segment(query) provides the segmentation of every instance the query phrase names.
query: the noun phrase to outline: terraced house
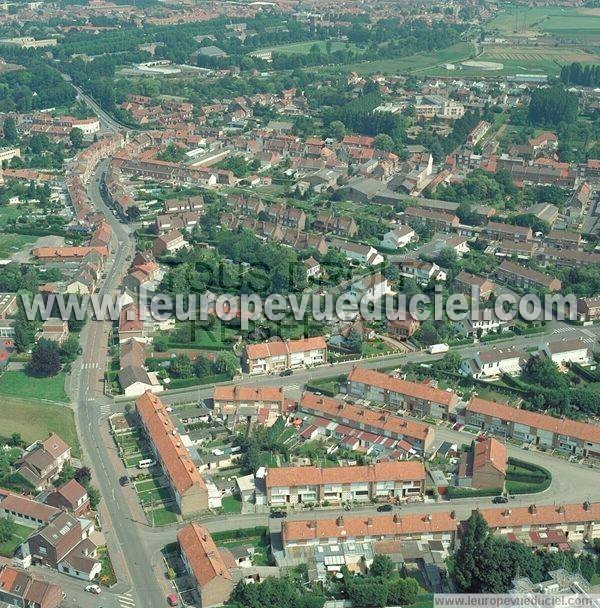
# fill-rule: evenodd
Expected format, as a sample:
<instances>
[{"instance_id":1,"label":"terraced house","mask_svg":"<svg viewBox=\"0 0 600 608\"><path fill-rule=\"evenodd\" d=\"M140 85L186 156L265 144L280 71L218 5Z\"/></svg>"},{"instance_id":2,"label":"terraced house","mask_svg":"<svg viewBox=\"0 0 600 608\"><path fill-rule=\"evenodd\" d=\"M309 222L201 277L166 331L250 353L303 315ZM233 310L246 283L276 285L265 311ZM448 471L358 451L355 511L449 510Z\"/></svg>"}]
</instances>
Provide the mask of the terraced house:
<instances>
[{"instance_id":1,"label":"terraced house","mask_svg":"<svg viewBox=\"0 0 600 608\"><path fill-rule=\"evenodd\" d=\"M350 466L323 468L313 466L301 467L268 468L266 481L267 501L274 506L325 502L338 503L349 501L381 501L402 500L424 494L425 470L421 462L411 461L397 462L383 462L365 466Z\"/></svg>"},{"instance_id":2,"label":"terraced house","mask_svg":"<svg viewBox=\"0 0 600 608\"><path fill-rule=\"evenodd\" d=\"M422 454L431 446L434 440L435 432L433 428L419 422L403 418L389 412L368 408L305 392L302 396L298 406L299 411L335 422L345 430L352 431L358 431L359 437L361 432L397 441L406 454Z\"/></svg>"},{"instance_id":3,"label":"terraced house","mask_svg":"<svg viewBox=\"0 0 600 608\"><path fill-rule=\"evenodd\" d=\"M465 418L466 423L503 437L509 437L547 449L556 449L564 452L586 457L591 456L596 457L600 456L600 427L594 424L575 421L563 418L557 418L547 415L516 408L499 403L489 401L473 396L466 407Z\"/></svg>"},{"instance_id":4,"label":"terraced house","mask_svg":"<svg viewBox=\"0 0 600 608\"><path fill-rule=\"evenodd\" d=\"M150 392L147 392L136 400L136 408L144 433L148 439L157 461L169 483L179 510L182 515L186 515L208 509L208 489L196 466L192 460L161 400Z\"/></svg>"},{"instance_id":5,"label":"terraced house","mask_svg":"<svg viewBox=\"0 0 600 608\"><path fill-rule=\"evenodd\" d=\"M370 400L385 404L395 408L408 410L413 414L447 420L454 414L456 407L460 400L454 392L443 390L419 383L398 379L377 371L355 367L348 376L348 392L351 396Z\"/></svg>"}]
</instances>

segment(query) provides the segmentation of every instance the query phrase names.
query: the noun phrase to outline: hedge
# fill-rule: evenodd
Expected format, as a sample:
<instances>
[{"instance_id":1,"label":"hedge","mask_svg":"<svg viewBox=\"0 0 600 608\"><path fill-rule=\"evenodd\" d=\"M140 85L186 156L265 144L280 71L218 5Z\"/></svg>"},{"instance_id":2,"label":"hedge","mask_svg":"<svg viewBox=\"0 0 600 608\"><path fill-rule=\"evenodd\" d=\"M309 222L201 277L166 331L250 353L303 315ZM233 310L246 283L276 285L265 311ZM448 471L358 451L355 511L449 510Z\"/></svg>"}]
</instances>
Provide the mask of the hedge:
<instances>
[{"instance_id":1,"label":"hedge","mask_svg":"<svg viewBox=\"0 0 600 608\"><path fill-rule=\"evenodd\" d=\"M168 389L172 389L185 388L210 384L228 381L231 380L230 376L226 374L217 375L217 374L203 378L188 378L171 380L171 382L164 386Z\"/></svg>"},{"instance_id":2,"label":"hedge","mask_svg":"<svg viewBox=\"0 0 600 608\"><path fill-rule=\"evenodd\" d=\"M227 350L230 351L232 347L233 342L228 344L227 343L213 344L201 342L195 343L180 343L168 341L168 349L191 350L219 351Z\"/></svg>"},{"instance_id":3,"label":"hedge","mask_svg":"<svg viewBox=\"0 0 600 608\"><path fill-rule=\"evenodd\" d=\"M257 537L263 537L267 532L268 528L265 526L255 526L257 527L222 531L212 533L212 537L215 542Z\"/></svg>"},{"instance_id":4,"label":"hedge","mask_svg":"<svg viewBox=\"0 0 600 608\"><path fill-rule=\"evenodd\" d=\"M524 482L514 481L515 482L507 481L506 484L506 489L509 494L532 494L539 493L545 491L549 487L551 483L551 479L547 479L543 484L528 484Z\"/></svg>"},{"instance_id":5,"label":"hedge","mask_svg":"<svg viewBox=\"0 0 600 608\"><path fill-rule=\"evenodd\" d=\"M551 485L552 479L552 474L545 468L529 462L513 458L508 458L508 465L529 471L529 473L518 472L507 470L506 485L507 492L514 494L531 494L545 491Z\"/></svg>"},{"instance_id":6,"label":"hedge","mask_svg":"<svg viewBox=\"0 0 600 608\"><path fill-rule=\"evenodd\" d=\"M446 494L449 499L477 497L494 496L502 494L502 488L486 489L481 489L477 490L452 486L448 486Z\"/></svg>"},{"instance_id":7,"label":"hedge","mask_svg":"<svg viewBox=\"0 0 600 608\"><path fill-rule=\"evenodd\" d=\"M521 328L517 326L514 329L514 333L521 335L528 335L540 333L543 333L546 329L544 325L528 327Z\"/></svg>"}]
</instances>

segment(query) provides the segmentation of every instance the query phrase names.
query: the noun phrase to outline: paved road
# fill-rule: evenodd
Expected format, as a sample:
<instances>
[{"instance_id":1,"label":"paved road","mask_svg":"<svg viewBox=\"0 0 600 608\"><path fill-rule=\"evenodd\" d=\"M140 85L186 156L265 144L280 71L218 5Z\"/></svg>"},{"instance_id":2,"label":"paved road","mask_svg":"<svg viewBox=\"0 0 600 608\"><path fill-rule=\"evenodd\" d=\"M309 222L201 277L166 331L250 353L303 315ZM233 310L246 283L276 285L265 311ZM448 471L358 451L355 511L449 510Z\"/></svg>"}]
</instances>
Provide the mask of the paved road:
<instances>
[{"instance_id":1,"label":"paved road","mask_svg":"<svg viewBox=\"0 0 600 608\"><path fill-rule=\"evenodd\" d=\"M110 464L109 445L105 442L99 429L106 422L102 420L110 409L110 402L103 396L102 385L107 356L110 322L92 320L85 325L81 340L83 353L72 374L71 385L73 400L77 405L76 412L77 425L86 461L92 469L95 483L100 489L103 499L100 513L104 531L119 583L114 594L103 593L102 606L111 604L123 608L156 608L165 606L165 597L156 577L150 553L142 549L139 527L133 520L132 514L117 481L118 475ZM129 227L119 223L106 206L100 194L99 183L107 167L103 163L90 184L88 191L95 208L104 214L113 231L113 242L111 246L115 254L111 255L105 280L100 290L100 295L114 293L129 265L129 258L134 251L134 242Z\"/></svg>"}]
</instances>

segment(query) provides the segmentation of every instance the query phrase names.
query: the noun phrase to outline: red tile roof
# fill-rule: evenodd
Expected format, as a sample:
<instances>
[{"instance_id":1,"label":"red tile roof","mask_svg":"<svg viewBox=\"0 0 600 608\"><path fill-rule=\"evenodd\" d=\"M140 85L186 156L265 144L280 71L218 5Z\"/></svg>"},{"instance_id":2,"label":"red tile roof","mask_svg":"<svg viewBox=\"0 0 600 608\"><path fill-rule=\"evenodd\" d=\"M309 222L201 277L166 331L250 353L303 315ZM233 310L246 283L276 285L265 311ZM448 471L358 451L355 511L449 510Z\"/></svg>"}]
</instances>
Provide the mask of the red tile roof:
<instances>
[{"instance_id":1,"label":"red tile roof","mask_svg":"<svg viewBox=\"0 0 600 608\"><path fill-rule=\"evenodd\" d=\"M280 356L288 354L304 352L321 349L326 349L327 345L325 339L321 336L296 340L283 341L279 340L275 341L247 345L245 350L247 358L251 360L266 358L274 356Z\"/></svg>"},{"instance_id":2,"label":"red tile roof","mask_svg":"<svg viewBox=\"0 0 600 608\"><path fill-rule=\"evenodd\" d=\"M450 512L434 512L429 514L418 513L401 515L397 514L375 515L368 517L350 517L326 518L315 520L287 520L283 523L282 532L284 543L335 538L355 539L365 537L406 536L439 532L455 532L459 522L452 517Z\"/></svg>"},{"instance_id":3,"label":"red tile roof","mask_svg":"<svg viewBox=\"0 0 600 608\"><path fill-rule=\"evenodd\" d=\"M474 472L489 463L504 475L506 475L507 455L507 451L506 446L494 438L489 438L481 442L476 442L474 449L473 466Z\"/></svg>"},{"instance_id":4,"label":"red tile roof","mask_svg":"<svg viewBox=\"0 0 600 608\"><path fill-rule=\"evenodd\" d=\"M183 444L161 400L150 392L147 392L136 400L136 408L164 468L174 489L181 495L194 486L206 489L205 483L197 468L191 459L187 449Z\"/></svg>"},{"instance_id":5,"label":"red tile roof","mask_svg":"<svg viewBox=\"0 0 600 608\"><path fill-rule=\"evenodd\" d=\"M600 426L589 423L579 422L568 419L555 418L551 416L516 408L476 397L472 397L467 406L466 411L490 416L558 434L564 435L593 443L600 444Z\"/></svg>"},{"instance_id":6,"label":"red tile roof","mask_svg":"<svg viewBox=\"0 0 600 608\"><path fill-rule=\"evenodd\" d=\"M384 389L390 392L397 393L416 398L421 399L448 406L457 401L457 397L454 392L433 388L422 384L391 377L384 373L365 368L355 367L348 376L348 381L360 383Z\"/></svg>"},{"instance_id":7,"label":"red tile roof","mask_svg":"<svg viewBox=\"0 0 600 608\"><path fill-rule=\"evenodd\" d=\"M479 510L490 528L500 528L530 526L540 526L592 522L600 522L600 503L588 503L588 509L584 503L578 504L529 506L529 507L494 508Z\"/></svg>"},{"instance_id":8,"label":"red tile roof","mask_svg":"<svg viewBox=\"0 0 600 608\"><path fill-rule=\"evenodd\" d=\"M235 385L237 386L215 386L213 395L214 401L232 401L255 402L279 402L283 403L283 388L273 387L252 387Z\"/></svg>"},{"instance_id":9,"label":"red tile roof","mask_svg":"<svg viewBox=\"0 0 600 608\"><path fill-rule=\"evenodd\" d=\"M425 470L422 462L412 461L403 462L385 462L364 466L348 466L325 468L321 468L313 466L299 467L269 468L266 480L266 487L291 487L309 484L319 485L341 483L352 483L386 481L416 481L425 479Z\"/></svg>"}]
</instances>

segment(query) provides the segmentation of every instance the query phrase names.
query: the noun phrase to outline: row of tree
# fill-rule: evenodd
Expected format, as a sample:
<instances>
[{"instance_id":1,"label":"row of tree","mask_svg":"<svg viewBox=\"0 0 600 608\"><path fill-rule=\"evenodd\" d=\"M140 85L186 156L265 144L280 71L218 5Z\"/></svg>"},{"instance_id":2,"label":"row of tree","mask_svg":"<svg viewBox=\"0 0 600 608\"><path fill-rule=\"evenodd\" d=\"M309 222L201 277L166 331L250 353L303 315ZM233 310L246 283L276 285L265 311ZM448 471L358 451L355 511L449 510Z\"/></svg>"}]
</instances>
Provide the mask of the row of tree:
<instances>
[{"instance_id":1,"label":"row of tree","mask_svg":"<svg viewBox=\"0 0 600 608\"><path fill-rule=\"evenodd\" d=\"M583 66L578 61L564 66L561 69L560 80L567 85L574 84L593 87L597 87L600 86L600 65L587 65Z\"/></svg>"}]
</instances>

